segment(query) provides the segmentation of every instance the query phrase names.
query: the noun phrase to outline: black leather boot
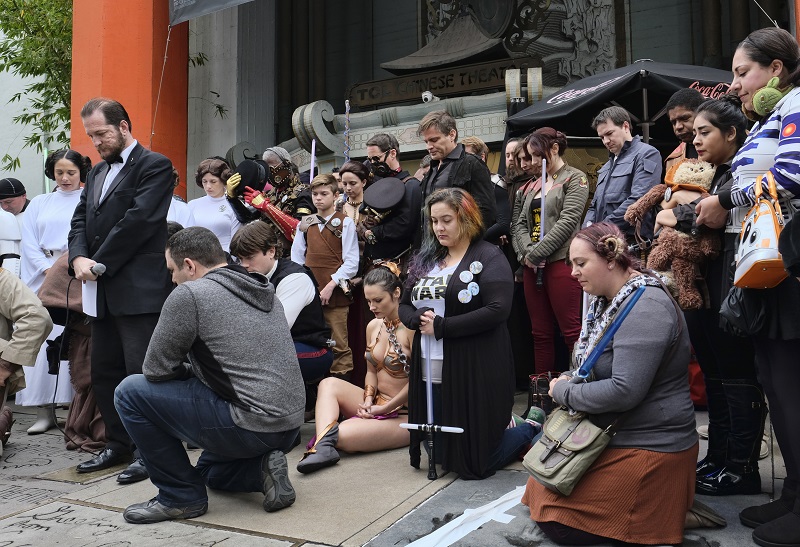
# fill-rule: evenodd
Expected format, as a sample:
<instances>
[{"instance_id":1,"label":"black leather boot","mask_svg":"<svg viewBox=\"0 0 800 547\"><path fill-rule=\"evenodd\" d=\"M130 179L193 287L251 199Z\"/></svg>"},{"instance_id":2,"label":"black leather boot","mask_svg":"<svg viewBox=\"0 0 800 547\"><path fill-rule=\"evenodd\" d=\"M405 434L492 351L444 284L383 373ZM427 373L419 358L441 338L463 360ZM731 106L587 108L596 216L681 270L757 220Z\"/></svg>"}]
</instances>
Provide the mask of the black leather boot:
<instances>
[{"instance_id":1,"label":"black leather boot","mask_svg":"<svg viewBox=\"0 0 800 547\"><path fill-rule=\"evenodd\" d=\"M715 473L721 470L726 460L728 437L730 430L730 417L727 400L721 378L706 377L705 381L709 421L708 434L708 446L706 456L697 465L697 478L701 478Z\"/></svg>"},{"instance_id":2,"label":"black leather boot","mask_svg":"<svg viewBox=\"0 0 800 547\"><path fill-rule=\"evenodd\" d=\"M768 503L756 506L747 507L740 512L740 520L743 525L754 528L783 516L791 512L796 500L797 490L798 485L796 481L785 479L780 498Z\"/></svg>"},{"instance_id":3,"label":"black leather boot","mask_svg":"<svg viewBox=\"0 0 800 547\"><path fill-rule=\"evenodd\" d=\"M727 455L724 468L716 473L702 478L698 478L696 485L696 493L717 496L728 495L757 494L761 492L761 481L758 469L758 460L766 413L766 406L761 388L754 379L741 379L737 380L725 380L723 384L729 407L731 426L728 438Z\"/></svg>"}]
</instances>

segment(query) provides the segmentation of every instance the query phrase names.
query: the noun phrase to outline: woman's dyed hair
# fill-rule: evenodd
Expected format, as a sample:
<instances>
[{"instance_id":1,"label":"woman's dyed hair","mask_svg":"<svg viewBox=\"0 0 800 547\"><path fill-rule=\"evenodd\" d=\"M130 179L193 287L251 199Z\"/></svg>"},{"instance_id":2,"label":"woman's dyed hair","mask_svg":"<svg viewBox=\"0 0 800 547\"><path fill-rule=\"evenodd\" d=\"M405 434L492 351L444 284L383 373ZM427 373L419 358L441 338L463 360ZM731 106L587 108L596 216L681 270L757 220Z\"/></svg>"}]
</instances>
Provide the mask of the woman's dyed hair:
<instances>
[{"instance_id":1,"label":"woman's dyed hair","mask_svg":"<svg viewBox=\"0 0 800 547\"><path fill-rule=\"evenodd\" d=\"M557 144L559 148L558 155L563 156L568 146L566 135L550 127L543 127L530 134L525 140L524 145L529 154L532 152L536 155L550 162L552 160L550 152L553 144Z\"/></svg>"},{"instance_id":2,"label":"woman's dyed hair","mask_svg":"<svg viewBox=\"0 0 800 547\"><path fill-rule=\"evenodd\" d=\"M430 216L432 206L438 203L444 203L455 211L459 230L459 236L471 242L482 237L484 230L481 212L473 197L467 192L459 188L450 187L437 190L430 195L425 204L424 211L425 222L421 248L412 258L409 269L409 281L413 284L416 280L425 275L437 264L442 263L449 249L440 244L434 233Z\"/></svg>"}]
</instances>

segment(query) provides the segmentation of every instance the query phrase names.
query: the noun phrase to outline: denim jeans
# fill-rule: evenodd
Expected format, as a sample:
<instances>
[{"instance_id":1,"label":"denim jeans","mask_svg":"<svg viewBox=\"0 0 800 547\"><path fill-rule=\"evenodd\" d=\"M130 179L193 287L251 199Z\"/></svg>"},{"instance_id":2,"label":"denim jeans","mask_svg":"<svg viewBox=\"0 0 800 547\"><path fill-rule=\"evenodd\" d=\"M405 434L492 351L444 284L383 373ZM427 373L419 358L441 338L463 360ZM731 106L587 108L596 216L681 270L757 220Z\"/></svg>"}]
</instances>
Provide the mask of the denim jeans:
<instances>
[{"instance_id":1,"label":"denim jeans","mask_svg":"<svg viewBox=\"0 0 800 547\"><path fill-rule=\"evenodd\" d=\"M526 422L515 427L504 430L504 434L499 445L492 454L490 460L489 469L495 471L503 468L517 459L522 454L524 449L536 441L541 435L541 427L536 427L531 424Z\"/></svg>"},{"instance_id":2,"label":"denim jeans","mask_svg":"<svg viewBox=\"0 0 800 547\"><path fill-rule=\"evenodd\" d=\"M333 361L333 351L329 348L319 348L295 341L294 344L303 379L305 383L317 383L329 372Z\"/></svg>"},{"instance_id":3,"label":"denim jeans","mask_svg":"<svg viewBox=\"0 0 800 547\"><path fill-rule=\"evenodd\" d=\"M499 444L492 453L490 457L489 470L496 471L505 467L519 457L524 449L538 440L541 435L541 427L537 427L529 423L523 423L516 427L505 429ZM442 393L441 384L436 383L432 387L434 411L434 423L442 424L441 411L441 403ZM435 452L435 463L442 464L441 451ZM434 444L444 435L451 435L447 433L434 433ZM427 441L423 441L423 447L428 450Z\"/></svg>"},{"instance_id":4,"label":"denim jeans","mask_svg":"<svg viewBox=\"0 0 800 547\"><path fill-rule=\"evenodd\" d=\"M158 501L167 506L178 507L207 503L206 485L213 489L240 492L262 492L261 464L263 456L275 450L289 451L299 431L299 427L288 431L271 433L254 432L237 426L232 420L229 404L196 378L183 381L150 382L142 375L131 375L121 382L115 392L115 405L125 427L138 448L152 482L159 490ZM192 466L181 441L186 441L204 449L196 466Z\"/></svg>"}]
</instances>

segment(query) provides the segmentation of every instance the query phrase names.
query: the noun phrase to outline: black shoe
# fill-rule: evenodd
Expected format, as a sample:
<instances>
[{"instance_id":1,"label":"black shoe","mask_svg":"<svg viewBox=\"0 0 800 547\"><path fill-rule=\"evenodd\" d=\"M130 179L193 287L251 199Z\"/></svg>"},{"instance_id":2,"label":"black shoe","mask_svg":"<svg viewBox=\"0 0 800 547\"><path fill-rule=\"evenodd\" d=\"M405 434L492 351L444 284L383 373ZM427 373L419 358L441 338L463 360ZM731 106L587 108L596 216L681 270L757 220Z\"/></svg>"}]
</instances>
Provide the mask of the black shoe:
<instances>
[{"instance_id":1,"label":"black shoe","mask_svg":"<svg viewBox=\"0 0 800 547\"><path fill-rule=\"evenodd\" d=\"M797 512L797 504L794 511L786 514L776 519L759 526L753 531L752 537L754 542L759 545L767 547L800 547L800 516Z\"/></svg>"},{"instance_id":2,"label":"black shoe","mask_svg":"<svg viewBox=\"0 0 800 547\"><path fill-rule=\"evenodd\" d=\"M289 479L288 472L288 465L284 453L278 450L275 450L264 456L262 460L262 490L265 496L263 502L263 507L266 512L273 512L292 505L295 501L296 497L296 493Z\"/></svg>"},{"instance_id":3,"label":"black shoe","mask_svg":"<svg viewBox=\"0 0 800 547\"><path fill-rule=\"evenodd\" d=\"M131 454L114 450L109 448L105 448L95 457L78 465L75 470L79 473L88 473L103 470L120 464L129 462L131 459Z\"/></svg>"},{"instance_id":4,"label":"black shoe","mask_svg":"<svg viewBox=\"0 0 800 547\"><path fill-rule=\"evenodd\" d=\"M118 484L130 484L144 480L149 479L149 474L141 458L136 458L123 472L118 475L117 480Z\"/></svg>"},{"instance_id":5,"label":"black shoe","mask_svg":"<svg viewBox=\"0 0 800 547\"><path fill-rule=\"evenodd\" d=\"M791 512L791 508L787 506L786 501L782 499L778 499L771 502L757 506L747 507L740 512L739 517L742 524L751 528L756 528L762 525L775 520Z\"/></svg>"},{"instance_id":6,"label":"black shoe","mask_svg":"<svg viewBox=\"0 0 800 547\"><path fill-rule=\"evenodd\" d=\"M716 474L697 479L696 484L696 494L716 496L737 495L749 495L761 493L761 480L758 471L754 471L749 473L735 473L726 467Z\"/></svg>"},{"instance_id":7,"label":"black shoe","mask_svg":"<svg viewBox=\"0 0 800 547\"><path fill-rule=\"evenodd\" d=\"M696 470L696 476L698 479L702 478L707 477L720 471L723 466L719 464L707 457L697 463Z\"/></svg>"},{"instance_id":8,"label":"black shoe","mask_svg":"<svg viewBox=\"0 0 800 547\"><path fill-rule=\"evenodd\" d=\"M142 503L132 505L127 507L123 514L125 521L137 524L146 524L178 519L189 519L198 517L206 513L208 507L207 503L184 507L169 507L161 504L155 497L150 500Z\"/></svg>"}]
</instances>

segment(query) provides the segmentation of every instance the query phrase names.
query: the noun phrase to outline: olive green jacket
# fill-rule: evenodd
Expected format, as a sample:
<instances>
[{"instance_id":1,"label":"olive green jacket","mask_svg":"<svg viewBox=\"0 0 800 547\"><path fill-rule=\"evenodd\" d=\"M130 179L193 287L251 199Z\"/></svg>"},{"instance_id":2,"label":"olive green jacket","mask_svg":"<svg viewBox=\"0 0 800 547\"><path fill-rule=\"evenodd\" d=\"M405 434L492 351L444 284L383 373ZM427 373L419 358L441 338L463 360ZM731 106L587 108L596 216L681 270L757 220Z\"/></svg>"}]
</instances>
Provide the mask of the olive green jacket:
<instances>
[{"instance_id":1,"label":"olive green jacket","mask_svg":"<svg viewBox=\"0 0 800 547\"><path fill-rule=\"evenodd\" d=\"M512 244L521 264L526 257L531 263L538 263L545 259L548 263L566 259L570 239L579 230L584 210L590 195L586 174L566 164L553 175L554 183L546 195L544 226L545 234L541 241L535 243L530 240L534 223L530 206L536 194L530 191L526 195L518 197L522 204L518 216L512 226Z\"/></svg>"}]
</instances>

